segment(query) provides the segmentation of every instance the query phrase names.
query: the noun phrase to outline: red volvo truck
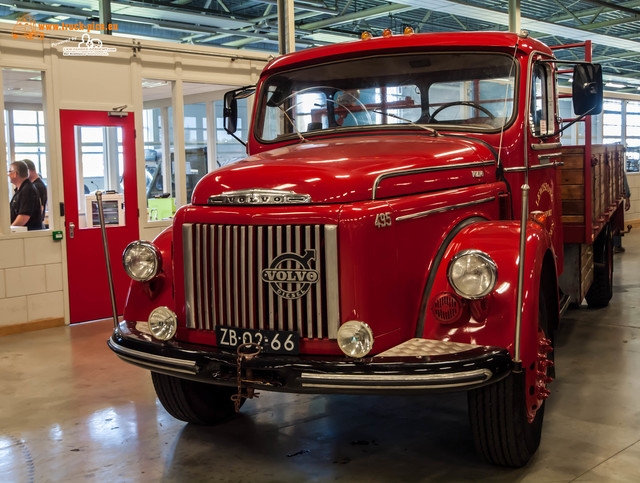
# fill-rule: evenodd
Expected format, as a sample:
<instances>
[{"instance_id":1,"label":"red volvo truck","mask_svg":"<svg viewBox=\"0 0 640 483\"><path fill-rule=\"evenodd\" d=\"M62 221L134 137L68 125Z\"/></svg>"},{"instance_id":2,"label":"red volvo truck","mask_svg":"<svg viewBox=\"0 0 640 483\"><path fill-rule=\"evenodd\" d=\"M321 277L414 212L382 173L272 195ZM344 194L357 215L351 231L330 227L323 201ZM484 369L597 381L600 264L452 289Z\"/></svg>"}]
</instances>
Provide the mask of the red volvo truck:
<instances>
[{"instance_id":1,"label":"red volvo truck","mask_svg":"<svg viewBox=\"0 0 640 483\"><path fill-rule=\"evenodd\" d=\"M623 226L623 152L621 146L591 146L589 127L584 146L562 147L557 73L573 71L572 98L577 121L602 110L602 71L590 62L563 63L555 58L551 48L523 34L500 33L414 34L410 32L307 50L278 57L266 66L257 85L228 92L225 98L225 129L236 132L237 99L256 93L245 159L210 173L196 185L190 204L177 210L172 226L151 242L135 241L124 250L123 263L132 281L124 313L108 344L123 360L150 370L159 401L173 417L198 424L212 424L230 415L258 390L304 393L400 394L467 390L471 426L478 450L493 464L524 466L539 446L545 402L553 375L553 332L566 305L584 300L595 306L607 305L612 294L612 235Z\"/></svg>"}]
</instances>

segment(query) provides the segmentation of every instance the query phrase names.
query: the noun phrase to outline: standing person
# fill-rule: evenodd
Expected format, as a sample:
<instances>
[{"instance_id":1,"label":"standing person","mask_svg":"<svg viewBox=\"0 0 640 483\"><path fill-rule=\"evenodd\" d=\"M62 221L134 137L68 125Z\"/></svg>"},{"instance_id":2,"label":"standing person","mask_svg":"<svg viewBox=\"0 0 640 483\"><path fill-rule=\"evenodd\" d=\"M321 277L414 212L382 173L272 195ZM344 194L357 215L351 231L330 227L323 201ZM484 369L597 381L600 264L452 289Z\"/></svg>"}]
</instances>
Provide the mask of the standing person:
<instances>
[{"instance_id":1,"label":"standing person","mask_svg":"<svg viewBox=\"0 0 640 483\"><path fill-rule=\"evenodd\" d=\"M29 171L26 163L22 161L14 161L11 165L8 173L11 183L16 187L16 191L10 203L10 208L11 222L12 226L25 226L30 230L37 230L42 229L42 214L38 192L29 179Z\"/></svg>"},{"instance_id":2,"label":"standing person","mask_svg":"<svg viewBox=\"0 0 640 483\"><path fill-rule=\"evenodd\" d=\"M37 172L33 161L29 159L23 159L27 166L29 171L29 180L37 190L39 195L41 207L42 215L42 220L44 220L44 215L46 211L47 197L48 199L47 191L47 187Z\"/></svg>"}]
</instances>

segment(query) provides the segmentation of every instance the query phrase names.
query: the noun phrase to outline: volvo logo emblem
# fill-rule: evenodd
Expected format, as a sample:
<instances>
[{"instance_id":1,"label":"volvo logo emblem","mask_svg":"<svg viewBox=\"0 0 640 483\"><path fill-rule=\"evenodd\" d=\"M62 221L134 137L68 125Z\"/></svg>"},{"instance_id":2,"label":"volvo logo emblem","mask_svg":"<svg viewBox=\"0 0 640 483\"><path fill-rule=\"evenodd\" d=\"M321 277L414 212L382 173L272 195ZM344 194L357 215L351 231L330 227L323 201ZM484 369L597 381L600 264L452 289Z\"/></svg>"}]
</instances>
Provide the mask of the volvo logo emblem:
<instances>
[{"instance_id":1,"label":"volvo logo emblem","mask_svg":"<svg viewBox=\"0 0 640 483\"><path fill-rule=\"evenodd\" d=\"M263 282L268 283L273 291L282 298L294 300L303 297L309 290L313 284L317 283L319 278L319 272L310 267L310 263L315 260L315 250L306 250L303 256L290 252L283 253L272 260L269 267L262 270L261 277Z\"/></svg>"},{"instance_id":2,"label":"volvo logo emblem","mask_svg":"<svg viewBox=\"0 0 640 483\"><path fill-rule=\"evenodd\" d=\"M310 203L311 199L310 195L304 194L299 194L292 191L275 190L267 189L249 189L235 191L225 192L219 195L210 196L208 199L208 204L213 205L254 205L259 204L270 205L293 204L301 204Z\"/></svg>"}]
</instances>

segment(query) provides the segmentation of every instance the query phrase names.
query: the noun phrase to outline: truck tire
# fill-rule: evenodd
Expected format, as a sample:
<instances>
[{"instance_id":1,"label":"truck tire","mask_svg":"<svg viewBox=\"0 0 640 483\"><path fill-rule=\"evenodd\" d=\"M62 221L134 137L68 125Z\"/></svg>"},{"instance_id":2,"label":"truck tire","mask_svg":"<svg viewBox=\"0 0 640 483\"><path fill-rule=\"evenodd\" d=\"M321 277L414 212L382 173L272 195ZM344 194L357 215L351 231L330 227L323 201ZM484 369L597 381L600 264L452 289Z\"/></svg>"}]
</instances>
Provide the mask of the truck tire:
<instances>
[{"instance_id":1,"label":"truck tire","mask_svg":"<svg viewBox=\"0 0 640 483\"><path fill-rule=\"evenodd\" d=\"M535 381L541 384L541 402L533 416L527 409L527 384L526 371L532 368L523 368L521 372L512 372L508 377L488 386L468 392L468 402L470 422L477 451L490 463L509 467L522 467L527 463L537 450L540 442L545 408L544 400L548 395L546 388L548 369L552 362L542 367L541 381ZM552 342L545 338L549 321L547 299L541 287L539 309L539 341L552 347ZM531 370L537 370L541 367L535 367ZM535 391L534 387L530 387L530 391Z\"/></svg>"},{"instance_id":2,"label":"truck tire","mask_svg":"<svg viewBox=\"0 0 640 483\"><path fill-rule=\"evenodd\" d=\"M179 378L158 373L151 372L153 385L158 398L165 409L174 418L187 422L202 425L212 425L235 414L234 404L230 397L237 392L234 388L212 385Z\"/></svg>"},{"instance_id":3,"label":"truck tire","mask_svg":"<svg viewBox=\"0 0 640 483\"><path fill-rule=\"evenodd\" d=\"M603 234L602 244L595 249L600 251L594 263L594 280L585 297L588 305L593 308L606 307L611 299L613 294L613 241L608 229Z\"/></svg>"}]
</instances>

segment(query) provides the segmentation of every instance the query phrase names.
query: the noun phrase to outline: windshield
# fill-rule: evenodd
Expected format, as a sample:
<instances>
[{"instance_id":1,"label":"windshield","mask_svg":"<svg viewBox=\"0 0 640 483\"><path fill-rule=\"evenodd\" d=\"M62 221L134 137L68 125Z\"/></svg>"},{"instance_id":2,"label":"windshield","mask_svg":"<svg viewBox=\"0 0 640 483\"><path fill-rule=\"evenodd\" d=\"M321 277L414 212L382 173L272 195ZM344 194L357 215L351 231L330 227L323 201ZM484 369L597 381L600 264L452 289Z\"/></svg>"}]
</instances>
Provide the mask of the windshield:
<instances>
[{"instance_id":1,"label":"windshield","mask_svg":"<svg viewBox=\"0 0 640 483\"><path fill-rule=\"evenodd\" d=\"M256 136L264 141L271 142L293 137L347 129L369 129L373 126L383 126L387 128L412 127L418 124L437 129L495 131L509 123L514 113L514 87L517 70L511 56L494 53L467 52L463 53L429 53L377 56L317 65L276 74L267 79L262 88L256 127Z\"/></svg>"}]
</instances>

